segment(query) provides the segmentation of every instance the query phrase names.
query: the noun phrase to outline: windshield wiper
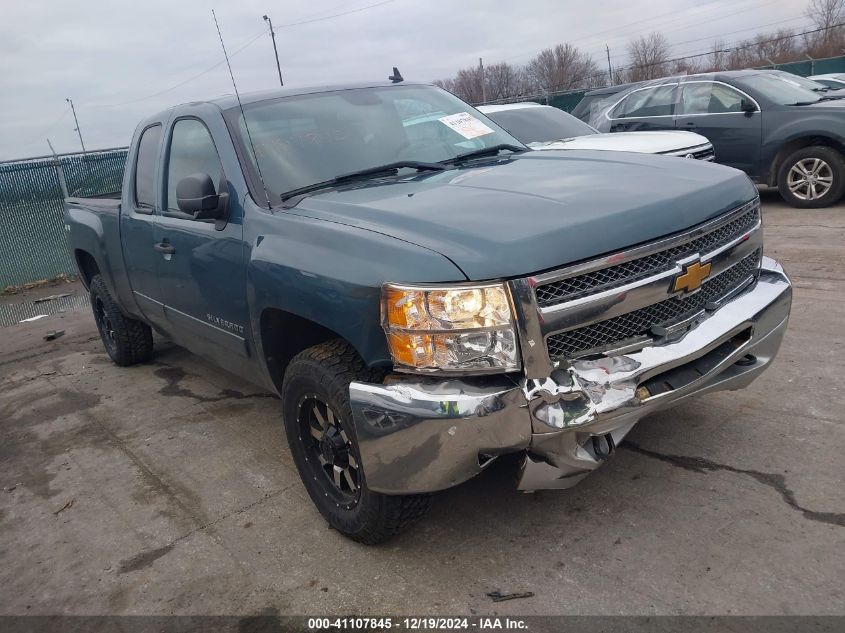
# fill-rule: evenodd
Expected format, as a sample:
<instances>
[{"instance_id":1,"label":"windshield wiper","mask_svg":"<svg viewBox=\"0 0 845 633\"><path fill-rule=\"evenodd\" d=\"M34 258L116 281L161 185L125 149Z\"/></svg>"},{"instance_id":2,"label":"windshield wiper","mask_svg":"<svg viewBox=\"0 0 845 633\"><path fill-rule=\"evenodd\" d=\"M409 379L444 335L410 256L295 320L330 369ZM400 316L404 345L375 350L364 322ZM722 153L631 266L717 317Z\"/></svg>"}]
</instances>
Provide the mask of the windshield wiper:
<instances>
[{"instance_id":1,"label":"windshield wiper","mask_svg":"<svg viewBox=\"0 0 845 633\"><path fill-rule=\"evenodd\" d=\"M500 144L472 151L461 154L453 158L440 162L443 164L451 164L461 162L466 160L488 156L495 156L502 151L510 151L514 153L523 153L528 151L526 148L511 144Z\"/></svg>"},{"instance_id":2,"label":"windshield wiper","mask_svg":"<svg viewBox=\"0 0 845 633\"><path fill-rule=\"evenodd\" d=\"M798 106L802 106L811 105L819 102L820 101L825 100L820 98L819 100L815 101L800 101L795 103L789 104L787 105Z\"/></svg>"},{"instance_id":3,"label":"windshield wiper","mask_svg":"<svg viewBox=\"0 0 845 633\"><path fill-rule=\"evenodd\" d=\"M365 180L372 177L397 174L399 169L406 168L415 169L419 171L441 171L446 169L443 164L409 160L407 161L398 161L339 175L329 180L316 183L282 193L280 197L283 202L292 198L322 189L360 180Z\"/></svg>"}]
</instances>

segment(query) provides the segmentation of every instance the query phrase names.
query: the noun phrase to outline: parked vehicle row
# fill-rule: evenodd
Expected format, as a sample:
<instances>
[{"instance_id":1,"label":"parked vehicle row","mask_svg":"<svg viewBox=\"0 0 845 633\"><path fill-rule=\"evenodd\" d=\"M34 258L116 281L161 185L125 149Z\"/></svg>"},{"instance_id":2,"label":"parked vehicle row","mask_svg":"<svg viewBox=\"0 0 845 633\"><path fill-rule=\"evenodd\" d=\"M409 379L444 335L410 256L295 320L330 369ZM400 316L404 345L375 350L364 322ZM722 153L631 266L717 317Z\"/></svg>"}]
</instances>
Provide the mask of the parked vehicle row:
<instances>
[{"instance_id":1,"label":"parked vehicle row","mask_svg":"<svg viewBox=\"0 0 845 633\"><path fill-rule=\"evenodd\" d=\"M824 85L832 89L845 89L845 74L841 73L832 73L828 74L813 75L808 78Z\"/></svg>"},{"instance_id":2,"label":"parked vehicle row","mask_svg":"<svg viewBox=\"0 0 845 633\"><path fill-rule=\"evenodd\" d=\"M631 87L605 98L599 107L593 107L590 122L598 130L608 132L671 130L693 131L708 138L713 145L718 162L743 170L756 183L777 186L785 200L797 207L822 207L836 203L845 191L845 101L806 88L797 81L787 80L770 71L732 71L666 78Z\"/></svg>"},{"instance_id":3,"label":"parked vehicle row","mask_svg":"<svg viewBox=\"0 0 845 633\"><path fill-rule=\"evenodd\" d=\"M523 143L535 150L588 149L648 153L712 161L715 157L712 145L705 137L691 132L675 131L639 132L612 134L602 133L560 109L535 103L524 102L514 104L481 106L477 108L504 128Z\"/></svg>"},{"instance_id":4,"label":"parked vehicle row","mask_svg":"<svg viewBox=\"0 0 845 633\"><path fill-rule=\"evenodd\" d=\"M630 153L580 150L534 152L482 113L435 86L399 81L395 81L273 92L180 105L151 116L137 126L128 155L122 190L104 198L68 198L64 207L67 233L105 350L118 366L143 362L153 357L153 330L230 371L280 395L279 417L305 488L321 514L339 532L364 543L381 543L424 514L432 493L466 482L506 453L520 458L518 489L568 488L604 463L639 419L699 393L746 387L770 365L780 346L791 304L791 284L778 263L764 256L759 196L749 179L738 170L701 161Z\"/></svg>"}]
</instances>

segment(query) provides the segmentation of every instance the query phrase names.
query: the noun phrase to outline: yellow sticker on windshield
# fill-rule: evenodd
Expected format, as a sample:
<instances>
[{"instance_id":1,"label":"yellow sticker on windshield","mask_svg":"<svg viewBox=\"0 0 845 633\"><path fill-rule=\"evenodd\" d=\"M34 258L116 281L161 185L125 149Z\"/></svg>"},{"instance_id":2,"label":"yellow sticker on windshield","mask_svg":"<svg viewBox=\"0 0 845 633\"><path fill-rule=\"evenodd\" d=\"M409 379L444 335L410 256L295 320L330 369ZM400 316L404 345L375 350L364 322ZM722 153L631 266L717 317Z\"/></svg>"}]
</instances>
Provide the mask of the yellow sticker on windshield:
<instances>
[{"instance_id":1,"label":"yellow sticker on windshield","mask_svg":"<svg viewBox=\"0 0 845 633\"><path fill-rule=\"evenodd\" d=\"M472 115L466 112L460 112L460 113L449 115L439 118L439 121L467 139L472 139L481 136L493 133L494 131Z\"/></svg>"}]
</instances>

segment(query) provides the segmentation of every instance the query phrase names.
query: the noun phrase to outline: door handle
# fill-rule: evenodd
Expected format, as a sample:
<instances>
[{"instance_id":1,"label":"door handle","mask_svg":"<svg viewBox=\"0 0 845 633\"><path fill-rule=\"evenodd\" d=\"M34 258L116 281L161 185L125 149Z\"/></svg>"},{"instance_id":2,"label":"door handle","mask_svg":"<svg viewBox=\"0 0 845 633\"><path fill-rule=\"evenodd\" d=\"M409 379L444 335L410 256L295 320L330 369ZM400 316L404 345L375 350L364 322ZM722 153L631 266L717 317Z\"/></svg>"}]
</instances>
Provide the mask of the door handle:
<instances>
[{"instance_id":1,"label":"door handle","mask_svg":"<svg viewBox=\"0 0 845 633\"><path fill-rule=\"evenodd\" d=\"M686 127L696 127L696 126L695 122L689 121L682 124Z\"/></svg>"},{"instance_id":2,"label":"door handle","mask_svg":"<svg viewBox=\"0 0 845 633\"><path fill-rule=\"evenodd\" d=\"M157 251L164 254L171 254L175 253L175 248L169 242L163 241L162 242L154 244L153 248Z\"/></svg>"}]
</instances>

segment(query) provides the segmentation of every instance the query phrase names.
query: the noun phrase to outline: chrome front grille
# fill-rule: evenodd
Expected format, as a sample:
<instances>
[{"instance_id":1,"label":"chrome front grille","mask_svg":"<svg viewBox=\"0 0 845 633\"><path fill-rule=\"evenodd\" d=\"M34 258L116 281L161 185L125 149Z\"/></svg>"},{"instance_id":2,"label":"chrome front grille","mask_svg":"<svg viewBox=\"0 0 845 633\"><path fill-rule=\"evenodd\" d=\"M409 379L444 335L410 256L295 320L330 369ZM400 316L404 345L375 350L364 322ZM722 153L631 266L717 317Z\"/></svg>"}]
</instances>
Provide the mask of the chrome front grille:
<instances>
[{"instance_id":1,"label":"chrome front grille","mask_svg":"<svg viewBox=\"0 0 845 633\"><path fill-rule=\"evenodd\" d=\"M536 290L537 304L543 308L563 303L632 283L671 269L675 266L677 261L695 253L708 253L736 239L755 227L760 221L760 212L759 203L755 202L742 209L735 211L736 217L726 223L717 226L710 231L685 243L673 246L661 251L622 263L538 286Z\"/></svg>"},{"instance_id":2,"label":"chrome front grille","mask_svg":"<svg viewBox=\"0 0 845 633\"><path fill-rule=\"evenodd\" d=\"M668 328L689 318L706 309L715 309L721 300L739 290L756 277L761 261L762 251L758 249L718 275L703 283L699 291L689 295L676 296L634 311L587 326L552 335L547 340L549 356L554 360L570 358L621 343L628 340L651 336L656 328Z\"/></svg>"},{"instance_id":3,"label":"chrome front grille","mask_svg":"<svg viewBox=\"0 0 845 633\"><path fill-rule=\"evenodd\" d=\"M698 160L713 161L715 160L715 152L712 146L700 151L693 152L693 158Z\"/></svg>"},{"instance_id":4,"label":"chrome front grille","mask_svg":"<svg viewBox=\"0 0 845 633\"><path fill-rule=\"evenodd\" d=\"M678 151L672 151L663 153L662 155L698 159L696 160L715 161L715 152L713 147L710 143L706 145L694 147Z\"/></svg>"},{"instance_id":5,"label":"chrome front grille","mask_svg":"<svg viewBox=\"0 0 845 633\"><path fill-rule=\"evenodd\" d=\"M517 323L525 373L528 378L541 379L549 376L555 367L586 355L632 353L651 345L661 345L674 341L752 284L759 274L763 247L760 205L758 198L723 215L678 234L562 269L515 280L509 282L517 313Z\"/></svg>"}]
</instances>

